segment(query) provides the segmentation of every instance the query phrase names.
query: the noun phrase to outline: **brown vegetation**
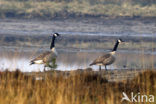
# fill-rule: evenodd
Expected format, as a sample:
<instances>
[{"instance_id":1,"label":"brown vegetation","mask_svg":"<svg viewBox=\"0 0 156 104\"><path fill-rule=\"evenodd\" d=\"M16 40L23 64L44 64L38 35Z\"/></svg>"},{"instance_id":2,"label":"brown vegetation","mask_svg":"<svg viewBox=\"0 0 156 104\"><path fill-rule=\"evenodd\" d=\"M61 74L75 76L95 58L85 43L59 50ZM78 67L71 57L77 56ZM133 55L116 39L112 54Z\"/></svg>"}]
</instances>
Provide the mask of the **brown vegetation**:
<instances>
[{"instance_id":1,"label":"brown vegetation","mask_svg":"<svg viewBox=\"0 0 156 104\"><path fill-rule=\"evenodd\" d=\"M1 0L0 3L0 17L6 18L7 17L26 18L43 18L50 19L56 17L68 17L87 16L113 16L111 17L120 16L128 16L132 17L139 16L156 16L156 4L155 0L77 0L79 1L75 0Z\"/></svg>"},{"instance_id":2,"label":"brown vegetation","mask_svg":"<svg viewBox=\"0 0 156 104\"><path fill-rule=\"evenodd\" d=\"M3 104L121 104L122 92L126 92L128 94L131 92L137 93L139 92L145 94L151 94L155 95L156 93L156 82L155 84L156 76L156 72L154 71L146 71L140 74L132 80L128 81L116 82L108 82L106 78L102 77L101 76L100 74L96 74L91 71L77 71L76 73L70 72L71 73L67 76L59 72L61 74L57 74L58 72L48 72L52 74L44 73L45 75L43 79L41 80L37 80L36 81L35 76L29 76L24 73L18 72L20 71L10 72L6 71L0 73L0 103Z\"/></svg>"}]
</instances>

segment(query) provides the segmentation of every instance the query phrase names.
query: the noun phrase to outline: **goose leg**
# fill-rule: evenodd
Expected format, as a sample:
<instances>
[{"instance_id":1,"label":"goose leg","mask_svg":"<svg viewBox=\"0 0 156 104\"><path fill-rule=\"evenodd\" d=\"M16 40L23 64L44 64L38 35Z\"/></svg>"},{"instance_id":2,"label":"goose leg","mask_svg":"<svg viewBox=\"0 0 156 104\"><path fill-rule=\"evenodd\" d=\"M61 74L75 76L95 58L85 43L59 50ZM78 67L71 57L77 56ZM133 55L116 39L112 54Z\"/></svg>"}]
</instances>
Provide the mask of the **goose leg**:
<instances>
[{"instance_id":1,"label":"goose leg","mask_svg":"<svg viewBox=\"0 0 156 104\"><path fill-rule=\"evenodd\" d=\"M105 66L105 70L107 70L106 64Z\"/></svg>"},{"instance_id":2,"label":"goose leg","mask_svg":"<svg viewBox=\"0 0 156 104\"><path fill-rule=\"evenodd\" d=\"M46 67L44 64L44 73L46 70L45 71Z\"/></svg>"},{"instance_id":3,"label":"goose leg","mask_svg":"<svg viewBox=\"0 0 156 104\"><path fill-rule=\"evenodd\" d=\"M101 71L101 65L99 65L99 71Z\"/></svg>"}]
</instances>

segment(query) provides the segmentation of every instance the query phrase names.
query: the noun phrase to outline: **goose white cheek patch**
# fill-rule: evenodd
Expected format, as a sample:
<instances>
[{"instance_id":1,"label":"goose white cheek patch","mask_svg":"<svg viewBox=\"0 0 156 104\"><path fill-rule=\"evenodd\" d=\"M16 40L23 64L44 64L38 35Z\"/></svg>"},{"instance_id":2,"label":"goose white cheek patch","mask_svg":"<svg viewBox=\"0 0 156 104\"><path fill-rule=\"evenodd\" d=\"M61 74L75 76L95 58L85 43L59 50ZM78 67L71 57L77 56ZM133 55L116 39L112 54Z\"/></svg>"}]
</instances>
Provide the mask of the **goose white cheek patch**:
<instances>
[{"instance_id":1,"label":"goose white cheek patch","mask_svg":"<svg viewBox=\"0 0 156 104\"><path fill-rule=\"evenodd\" d=\"M55 37L57 37L57 34L54 34Z\"/></svg>"}]
</instances>

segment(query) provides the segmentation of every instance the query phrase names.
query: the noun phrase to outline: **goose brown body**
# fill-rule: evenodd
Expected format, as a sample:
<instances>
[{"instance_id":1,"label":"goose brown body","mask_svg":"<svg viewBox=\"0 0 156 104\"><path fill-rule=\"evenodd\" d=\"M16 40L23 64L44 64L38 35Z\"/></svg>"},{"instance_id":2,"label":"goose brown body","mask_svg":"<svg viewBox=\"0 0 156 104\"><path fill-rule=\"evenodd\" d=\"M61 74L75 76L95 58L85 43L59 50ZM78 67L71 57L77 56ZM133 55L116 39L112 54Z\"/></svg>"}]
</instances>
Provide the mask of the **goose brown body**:
<instances>
[{"instance_id":1,"label":"goose brown body","mask_svg":"<svg viewBox=\"0 0 156 104\"><path fill-rule=\"evenodd\" d=\"M31 61L31 64L36 64L34 63L40 60L41 60L43 61L39 61L41 62L37 64L42 64L51 62L53 59L57 57L57 55L53 52L48 51L46 52L41 54L37 57Z\"/></svg>"},{"instance_id":2,"label":"goose brown body","mask_svg":"<svg viewBox=\"0 0 156 104\"><path fill-rule=\"evenodd\" d=\"M109 65L115 62L115 57L109 53L110 54L104 54L103 56L99 57L90 64L90 66L93 65L105 65L103 66L108 65Z\"/></svg>"},{"instance_id":3,"label":"goose brown body","mask_svg":"<svg viewBox=\"0 0 156 104\"><path fill-rule=\"evenodd\" d=\"M120 39L118 39L115 44L113 50L107 54L103 54L105 55L99 57L93 61L90 65L90 66L95 65L99 65L99 70L101 70L101 66L105 66L106 71L107 70L106 66L109 65L113 64L115 62L116 58L115 57L115 53L117 50L119 43L124 42Z\"/></svg>"}]
</instances>

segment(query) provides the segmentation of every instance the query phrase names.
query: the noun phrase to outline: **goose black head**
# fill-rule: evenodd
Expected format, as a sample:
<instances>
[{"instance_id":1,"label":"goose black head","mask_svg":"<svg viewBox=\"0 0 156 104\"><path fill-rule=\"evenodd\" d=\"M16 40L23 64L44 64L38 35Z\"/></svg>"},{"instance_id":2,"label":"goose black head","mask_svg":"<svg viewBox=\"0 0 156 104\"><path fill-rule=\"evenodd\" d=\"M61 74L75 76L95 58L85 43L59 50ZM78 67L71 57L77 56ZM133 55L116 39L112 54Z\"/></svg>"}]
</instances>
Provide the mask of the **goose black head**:
<instances>
[{"instance_id":1,"label":"goose black head","mask_svg":"<svg viewBox=\"0 0 156 104\"><path fill-rule=\"evenodd\" d=\"M60 34L56 33L54 33L53 36L56 37L60 36Z\"/></svg>"},{"instance_id":2,"label":"goose black head","mask_svg":"<svg viewBox=\"0 0 156 104\"><path fill-rule=\"evenodd\" d=\"M50 49L54 48L55 46L55 38L61 35L57 33L55 33L52 35L52 39Z\"/></svg>"},{"instance_id":3,"label":"goose black head","mask_svg":"<svg viewBox=\"0 0 156 104\"><path fill-rule=\"evenodd\" d=\"M117 41L119 43L125 42L123 40L119 38Z\"/></svg>"},{"instance_id":4,"label":"goose black head","mask_svg":"<svg viewBox=\"0 0 156 104\"><path fill-rule=\"evenodd\" d=\"M112 51L113 52L117 51L118 45L123 42L125 42L121 39L117 39L117 40Z\"/></svg>"}]
</instances>

